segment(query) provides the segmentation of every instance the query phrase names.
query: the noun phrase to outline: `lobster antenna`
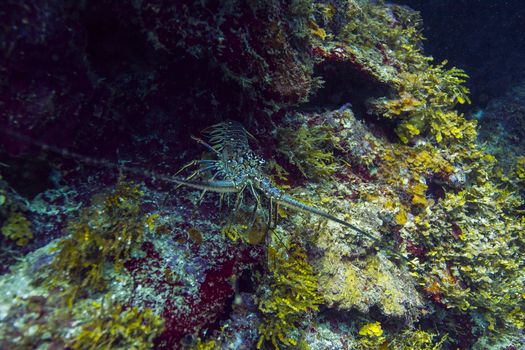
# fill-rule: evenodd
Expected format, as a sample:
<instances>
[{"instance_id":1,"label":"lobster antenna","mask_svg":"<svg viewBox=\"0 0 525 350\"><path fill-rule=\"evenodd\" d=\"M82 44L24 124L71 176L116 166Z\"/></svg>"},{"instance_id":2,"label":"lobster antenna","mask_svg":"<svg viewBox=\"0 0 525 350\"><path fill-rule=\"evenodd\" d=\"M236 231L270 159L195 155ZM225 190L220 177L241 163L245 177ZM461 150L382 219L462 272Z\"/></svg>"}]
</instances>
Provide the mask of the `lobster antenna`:
<instances>
[{"instance_id":1,"label":"lobster antenna","mask_svg":"<svg viewBox=\"0 0 525 350\"><path fill-rule=\"evenodd\" d=\"M145 175L154 177L166 177L155 172L143 169L139 169L132 167L112 162L106 159L96 158L84 155L40 141L12 130L1 128L0 132L13 138L38 147L42 150L56 154L65 158L71 159L95 166L98 166L111 169L122 170L138 175Z\"/></svg>"},{"instance_id":2,"label":"lobster antenna","mask_svg":"<svg viewBox=\"0 0 525 350\"><path fill-rule=\"evenodd\" d=\"M80 161L80 162L96 166L128 172L132 174L145 176L167 182L174 182L178 184L202 190L210 190L210 187L198 182L190 181L169 176L167 176L151 170L137 168L115 163L105 159L100 159L87 156L39 141L12 130L8 130L4 129L0 129L0 132L19 140L36 146L43 150L57 154L63 157ZM237 192L236 188L226 183L218 182L216 187L213 190L220 193Z\"/></svg>"}]
</instances>

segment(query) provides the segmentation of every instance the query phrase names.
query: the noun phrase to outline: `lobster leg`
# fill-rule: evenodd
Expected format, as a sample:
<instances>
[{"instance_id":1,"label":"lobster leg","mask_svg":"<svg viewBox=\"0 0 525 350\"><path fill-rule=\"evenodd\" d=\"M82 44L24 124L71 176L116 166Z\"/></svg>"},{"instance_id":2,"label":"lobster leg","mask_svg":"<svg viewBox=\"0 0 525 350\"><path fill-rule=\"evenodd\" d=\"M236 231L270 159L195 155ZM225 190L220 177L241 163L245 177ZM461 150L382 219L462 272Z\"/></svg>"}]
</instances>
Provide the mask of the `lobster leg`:
<instances>
[{"instance_id":1,"label":"lobster leg","mask_svg":"<svg viewBox=\"0 0 525 350\"><path fill-rule=\"evenodd\" d=\"M240 207L242 203L243 195L243 193L246 187L246 185L244 185L238 193L236 197L235 205L234 208L234 212L237 212Z\"/></svg>"},{"instance_id":2,"label":"lobster leg","mask_svg":"<svg viewBox=\"0 0 525 350\"><path fill-rule=\"evenodd\" d=\"M250 190L250 191L254 197L255 201L254 209L251 216L250 223L250 227L253 227L254 223L255 223L256 217L257 212L261 205L260 199L254 188L252 184L251 183L249 184Z\"/></svg>"},{"instance_id":3,"label":"lobster leg","mask_svg":"<svg viewBox=\"0 0 525 350\"><path fill-rule=\"evenodd\" d=\"M215 164L215 165L219 162L215 160L194 160L185 165L174 174L175 176L177 175L186 169L192 166L199 164Z\"/></svg>"},{"instance_id":4,"label":"lobster leg","mask_svg":"<svg viewBox=\"0 0 525 350\"><path fill-rule=\"evenodd\" d=\"M216 169L218 167L215 165L211 165L203 168L200 168L192 173L192 174L187 177L186 180L190 180L194 178L194 177L203 173L210 170Z\"/></svg>"},{"instance_id":5,"label":"lobster leg","mask_svg":"<svg viewBox=\"0 0 525 350\"><path fill-rule=\"evenodd\" d=\"M216 161L210 160L194 160L184 166L179 170L177 171L176 175L183 171L183 170L195 165L200 164L213 164L207 166L203 168L201 168L195 171L189 176L184 180L190 180L194 177L205 172L206 171L216 169L217 165L213 163L217 163ZM170 188L166 196L165 195L164 203L166 203L167 199L172 196L172 192L178 190L181 186L185 186L183 184L179 184L173 188Z\"/></svg>"},{"instance_id":6,"label":"lobster leg","mask_svg":"<svg viewBox=\"0 0 525 350\"><path fill-rule=\"evenodd\" d=\"M233 210L231 210L226 220L226 226L231 226L234 221L235 216L238 212L238 210L240 207L242 203L243 197L243 193L246 187L246 185L244 185L237 194L236 197L234 206Z\"/></svg>"},{"instance_id":7,"label":"lobster leg","mask_svg":"<svg viewBox=\"0 0 525 350\"><path fill-rule=\"evenodd\" d=\"M213 192L222 193L236 193L241 190L241 186L232 181L226 180L222 180L199 182L186 180L168 177L164 180L176 183L180 185L186 186L192 188Z\"/></svg>"},{"instance_id":8,"label":"lobster leg","mask_svg":"<svg viewBox=\"0 0 525 350\"><path fill-rule=\"evenodd\" d=\"M197 142L198 143L202 145L212 152L212 153L216 154L219 158L221 157L221 153L214 148L210 145L201 139L196 137L192 135L191 138Z\"/></svg>"},{"instance_id":9,"label":"lobster leg","mask_svg":"<svg viewBox=\"0 0 525 350\"><path fill-rule=\"evenodd\" d=\"M186 178L184 179L186 180L190 180L194 178L194 177L203 173L210 170L216 169L217 166L215 165L212 165L201 168L195 171ZM184 185L180 184L173 189L176 190L182 186ZM211 179L213 180L215 176Z\"/></svg>"},{"instance_id":10,"label":"lobster leg","mask_svg":"<svg viewBox=\"0 0 525 350\"><path fill-rule=\"evenodd\" d=\"M203 191L200 196L198 202L199 206L202 202L205 194L208 190L203 190ZM214 181L218 174L219 173L215 173L209 181ZM182 185L178 185L178 187L180 186ZM223 196L222 192L221 195L222 196Z\"/></svg>"}]
</instances>

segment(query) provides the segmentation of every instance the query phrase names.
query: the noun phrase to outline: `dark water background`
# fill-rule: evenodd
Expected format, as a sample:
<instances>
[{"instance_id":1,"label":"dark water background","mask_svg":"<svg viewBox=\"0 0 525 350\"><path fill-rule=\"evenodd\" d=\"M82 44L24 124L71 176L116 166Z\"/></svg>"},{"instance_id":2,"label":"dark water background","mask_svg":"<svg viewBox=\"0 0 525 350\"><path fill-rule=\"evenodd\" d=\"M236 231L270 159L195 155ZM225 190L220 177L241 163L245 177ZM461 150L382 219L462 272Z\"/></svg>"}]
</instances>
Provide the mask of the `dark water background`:
<instances>
[{"instance_id":1,"label":"dark water background","mask_svg":"<svg viewBox=\"0 0 525 350\"><path fill-rule=\"evenodd\" d=\"M459 67L468 72L470 78L467 84L471 90L473 103L472 107L483 108L490 100L501 96L515 85L525 79L525 2L521 0L496 1L484 0L440 0L436 1L420 0L404 0L398 2L409 6L421 12L424 28L424 35L428 40L424 43L426 53L434 57L438 63L447 58L452 65Z\"/></svg>"}]
</instances>

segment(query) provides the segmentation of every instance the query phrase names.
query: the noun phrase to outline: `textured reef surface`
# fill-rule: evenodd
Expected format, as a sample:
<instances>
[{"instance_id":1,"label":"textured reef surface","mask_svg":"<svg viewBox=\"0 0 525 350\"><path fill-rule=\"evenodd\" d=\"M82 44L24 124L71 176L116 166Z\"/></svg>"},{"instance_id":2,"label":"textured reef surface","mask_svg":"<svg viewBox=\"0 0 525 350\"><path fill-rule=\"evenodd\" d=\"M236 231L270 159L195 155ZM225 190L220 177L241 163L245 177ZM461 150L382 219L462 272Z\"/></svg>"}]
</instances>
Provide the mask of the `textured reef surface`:
<instances>
[{"instance_id":1,"label":"textured reef surface","mask_svg":"<svg viewBox=\"0 0 525 350\"><path fill-rule=\"evenodd\" d=\"M125 1L5 0L0 4L0 68L3 74L0 87L0 349L434 349L525 349L525 203L525 85L521 84L480 111L464 113L470 103L466 72L424 54L421 15L409 7L380 1L355 0L181 1L153 0ZM226 133L220 125L226 121L239 126Z\"/></svg>"}]
</instances>

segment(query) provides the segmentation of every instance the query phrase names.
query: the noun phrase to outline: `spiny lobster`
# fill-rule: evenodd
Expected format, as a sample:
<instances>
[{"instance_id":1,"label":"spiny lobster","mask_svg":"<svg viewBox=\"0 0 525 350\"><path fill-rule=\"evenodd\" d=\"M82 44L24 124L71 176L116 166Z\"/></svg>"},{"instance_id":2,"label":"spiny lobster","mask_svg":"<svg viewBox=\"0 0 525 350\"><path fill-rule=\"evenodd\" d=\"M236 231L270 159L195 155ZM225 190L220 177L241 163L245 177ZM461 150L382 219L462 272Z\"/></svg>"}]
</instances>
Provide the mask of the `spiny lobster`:
<instances>
[{"instance_id":1,"label":"spiny lobster","mask_svg":"<svg viewBox=\"0 0 525 350\"><path fill-rule=\"evenodd\" d=\"M254 138L240 123L233 121L226 121L209 127L203 131L209 136L209 144L199 138L192 136L194 140L216 155L217 159L213 160L194 160L182 168L178 173L193 166L200 166L185 179L172 178L166 179L181 185L203 190L203 195L207 191L221 193L221 203L224 195L230 193L236 194L235 205L235 211L239 207L243 199L244 193L248 190L255 199L254 215L261 206L261 194L265 196L269 203L268 227L270 227L272 215L277 219L277 206L280 205L303 212L317 215L347 227L376 242L379 240L371 234L318 208L306 204L291 197L275 186L263 172L264 160L253 152L249 145L248 138ZM213 175L207 180L193 181L194 177L198 177L210 171ZM394 251L395 255L407 260L403 255Z\"/></svg>"},{"instance_id":2,"label":"spiny lobster","mask_svg":"<svg viewBox=\"0 0 525 350\"><path fill-rule=\"evenodd\" d=\"M234 209L238 209L243 200L244 193L248 190L255 200L253 215L254 219L258 209L262 207L260 194L267 198L269 205L268 223L267 228L271 227L273 214L275 225L277 216L277 206L280 205L303 212L317 215L347 227L376 242L380 243L376 237L354 225L338 218L321 209L308 205L291 197L275 186L263 172L264 160L253 152L249 145L248 138L254 138L240 123L233 121L225 121L212 126L203 131L209 136L209 144L199 138L192 136L193 139L213 153L217 159L213 160L202 159L192 161L179 170L176 175L193 166L200 166L186 178L181 178L163 175L155 172L116 164L103 160L88 157L40 142L15 132L6 130L0 130L2 132L25 142L34 144L45 150L60 154L62 156L105 167L116 167L120 170L141 175L146 175L163 181L176 183L176 184L202 190L201 200L206 191L221 193L221 203L225 194L236 194ZM387 246L381 245L385 249L406 261L411 262L407 257ZM208 172L213 174L209 179L204 179L203 175ZM195 181L196 176L202 180Z\"/></svg>"}]
</instances>

